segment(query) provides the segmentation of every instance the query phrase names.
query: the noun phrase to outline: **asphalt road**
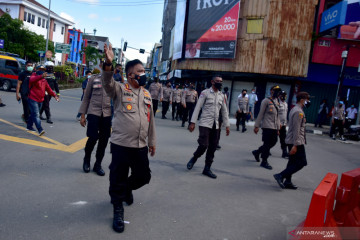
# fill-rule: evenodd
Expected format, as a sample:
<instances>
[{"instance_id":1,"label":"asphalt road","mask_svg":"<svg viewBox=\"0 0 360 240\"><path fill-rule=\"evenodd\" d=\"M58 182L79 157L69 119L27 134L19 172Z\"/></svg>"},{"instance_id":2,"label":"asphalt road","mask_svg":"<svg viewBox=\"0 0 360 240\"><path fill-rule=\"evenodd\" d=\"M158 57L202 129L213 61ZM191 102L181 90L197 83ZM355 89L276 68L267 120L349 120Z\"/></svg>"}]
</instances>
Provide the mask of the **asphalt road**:
<instances>
[{"instance_id":1,"label":"asphalt road","mask_svg":"<svg viewBox=\"0 0 360 240\"><path fill-rule=\"evenodd\" d=\"M0 95L7 106L0 109L0 118L9 122L0 121L0 239L154 239L158 240L181 239L271 239L278 240L287 238L287 233L305 219L312 193L326 173L330 172L339 174L359 167L359 143L344 143L322 136L308 135L307 156L309 165L293 177L293 182L299 186L298 190L281 190L275 182L272 175L280 171L286 166L287 160L280 158L281 154L279 143L272 149L272 155L269 160L274 169L270 171L262 168L254 160L251 152L261 144L261 135L255 135L250 126L246 133L237 132L232 124L230 136L226 137L222 130L221 143L222 149L216 152L213 170L219 177L215 180L206 177L201 174L204 163L203 156L191 171L186 170L186 164L197 146L198 129L193 134L180 127L180 122L159 119L160 113L156 116L157 140L157 153L150 161L152 172L151 183L134 192L135 203L125 207L125 220L129 221L123 234L115 233L112 229L112 207L108 193L109 182L108 178L111 155L108 147L103 163L106 176L101 178L92 172L85 174L82 170L83 150L72 152L68 150L68 146L84 138L86 129L81 127L75 119L80 103L81 89L61 91L61 102L50 101L54 124L43 123L47 139L30 134L15 126L25 127L20 118L22 108L15 99L15 93L0 91Z\"/></svg>"}]
</instances>

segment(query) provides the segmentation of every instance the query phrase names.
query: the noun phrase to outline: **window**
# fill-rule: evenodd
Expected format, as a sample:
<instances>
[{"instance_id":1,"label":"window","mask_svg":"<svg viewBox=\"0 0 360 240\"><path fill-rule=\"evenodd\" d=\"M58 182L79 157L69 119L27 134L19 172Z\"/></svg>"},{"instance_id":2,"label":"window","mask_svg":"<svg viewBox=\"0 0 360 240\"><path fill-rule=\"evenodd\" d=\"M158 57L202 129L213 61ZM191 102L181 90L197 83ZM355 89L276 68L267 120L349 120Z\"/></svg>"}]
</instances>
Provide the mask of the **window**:
<instances>
[{"instance_id":1,"label":"window","mask_svg":"<svg viewBox=\"0 0 360 240\"><path fill-rule=\"evenodd\" d=\"M41 26L41 17L38 17L38 26Z\"/></svg>"},{"instance_id":2,"label":"window","mask_svg":"<svg viewBox=\"0 0 360 240\"><path fill-rule=\"evenodd\" d=\"M65 34L64 33L64 27L62 27L61 31L61 35Z\"/></svg>"},{"instance_id":3,"label":"window","mask_svg":"<svg viewBox=\"0 0 360 240\"><path fill-rule=\"evenodd\" d=\"M32 15L31 23L34 24L35 24L35 15Z\"/></svg>"},{"instance_id":4,"label":"window","mask_svg":"<svg viewBox=\"0 0 360 240\"><path fill-rule=\"evenodd\" d=\"M45 28L45 19L42 19L42 28Z\"/></svg>"},{"instance_id":5,"label":"window","mask_svg":"<svg viewBox=\"0 0 360 240\"><path fill-rule=\"evenodd\" d=\"M262 33L263 23L263 19L247 19L247 33L250 34L260 34Z\"/></svg>"},{"instance_id":6,"label":"window","mask_svg":"<svg viewBox=\"0 0 360 240\"><path fill-rule=\"evenodd\" d=\"M19 72L19 66L17 62L18 61L6 60L5 64L5 68L8 69L10 69L16 74L20 73Z\"/></svg>"},{"instance_id":7,"label":"window","mask_svg":"<svg viewBox=\"0 0 360 240\"><path fill-rule=\"evenodd\" d=\"M29 22L30 24L31 20L31 14L30 13L26 14L28 15L27 22Z\"/></svg>"},{"instance_id":8,"label":"window","mask_svg":"<svg viewBox=\"0 0 360 240\"><path fill-rule=\"evenodd\" d=\"M56 29L56 24L54 22L54 28L53 30L55 33Z\"/></svg>"},{"instance_id":9,"label":"window","mask_svg":"<svg viewBox=\"0 0 360 240\"><path fill-rule=\"evenodd\" d=\"M22 20L26 21L27 19L27 12L24 12L24 19Z\"/></svg>"}]
</instances>

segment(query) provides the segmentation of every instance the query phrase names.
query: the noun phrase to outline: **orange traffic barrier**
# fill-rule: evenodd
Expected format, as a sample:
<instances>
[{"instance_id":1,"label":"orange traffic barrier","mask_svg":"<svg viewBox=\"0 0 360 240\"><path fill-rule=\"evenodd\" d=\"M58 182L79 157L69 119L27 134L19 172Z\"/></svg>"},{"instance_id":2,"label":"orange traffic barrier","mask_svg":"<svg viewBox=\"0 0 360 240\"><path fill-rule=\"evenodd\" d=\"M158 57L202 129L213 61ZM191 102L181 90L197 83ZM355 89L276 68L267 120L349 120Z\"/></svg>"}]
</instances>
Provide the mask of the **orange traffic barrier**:
<instances>
[{"instance_id":1,"label":"orange traffic barrier","mask_svg":"<svg viewBox=\"0 0 360 240\"><path fill-rule=\"evenodd\" d=\"M337 223L339 227L341 227L343 238L350 239L347 235L349 234L356 239L360 239L360 168L358 168L344 173L343 172L339 186L337 190L336 199L336 203L334 211L334 216ZM345 229L347 228L353 228L351 229Z\"/></svg>"}]
</instances>

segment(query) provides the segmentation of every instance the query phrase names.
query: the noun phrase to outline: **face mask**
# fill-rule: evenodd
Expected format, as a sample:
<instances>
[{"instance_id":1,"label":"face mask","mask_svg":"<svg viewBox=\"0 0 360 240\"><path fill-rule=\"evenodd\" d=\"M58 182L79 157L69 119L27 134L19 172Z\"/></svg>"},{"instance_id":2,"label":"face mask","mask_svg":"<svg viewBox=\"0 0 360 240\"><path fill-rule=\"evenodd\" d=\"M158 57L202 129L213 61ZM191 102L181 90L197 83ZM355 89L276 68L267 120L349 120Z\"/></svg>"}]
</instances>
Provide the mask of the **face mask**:
<instances>
[{"instance_id":1,"label":"face mask","mask_svg":"<svg viewBox=\"0 0 360 240\"><path fill-rule=\"evenodd\" d=\"M307 109L308 108L311 106L311 102L307 100L306 100L304 105Z\"/></svg>"},{"instance_id":2,"label":"face mask","mask_svg":"<svg viewBox=\"0 0 360 240\"><path fill-rule=\"evenodd\" d=\"M116 73L120 73L120 69L119 71L117 68Z\"/></svg>"},{"instance_id":3,"label":"face mask","mask_svg":"<svg viewBox=\"0 0 360 240\"><path fill-rule=\"evenodd\" d=\"M215 88L219 90L221 90L222 86L222 83L215 82L214 85Z\"/></svg>"},{"instance_id":4,"label":"face mask","mask_svg":"<svg viewBox=\"0 0 360 240\"><path fill-rule=\"evenodd\" d=\"M195 88L193 86L189 86L189 90L190 88L191 90Z\"/></svg>"},{"instance_id":5,"label":"face mask","mask_svg":"<svg viewBox=\"0 0 360 240\"><path fill-rule=\"evenodd\" d=\"M32 72L34 68L30 66L28 68L27 66L27 71Z\"/></svg>"},{"instance_id":6,"label":"face mask","mask_svg":"<svg viewBox=\"0 0 360 240\"><path fill-rule=\"evenodd\" d=\"M246 95L246 93L243 93L242 96L245 97Z\"/></svg>"},{"instance_id":7,"label":"face mask","mask_svg":"<svg viewBox=\"0 0 360 240\"><path fill-rule=\"evenodd\" d=\"M354 108L354 105L351 105L351 108Z\"/></svg>"},{"instance_id":8,"label":"face mask","mask_svg":"<svg viewBox=\"0 0 360 240\"><path fill-rule=\"evenodd\" d=\"M41 75L45 72L43 71L37 71L36 73L37 75Z\"/></svg>"},{"instance_id":9,"label":"face mask","mask_svg":"<svg viewBox=\"0 0 360 240\"><path fill-rule=\"evenodd\" d=\"M253 95L255 92L256 91L252 91Z\"/></svg>"},{"instance_id":10,"label":"face mask","mask_svg":"<svg viewBox=\"0 0 360 240\"><path fill-rule=\"evenodd\" d=\"M282 96L279 98L283 101L287 100L286 99L286 97Z\"/></svg>"},{"instance_id":11,"label":"face mask","mask_svg":"<svg viewBox=\"0 0 360 240\"><path fill-rule=\"evenodd\" d=\"M140 75L136 75L135 73L135 77L134 79L138 82L139 86L143 86L147 84L146 83L147 78L145 73L144 73Z\"/></svg>"},{"instance_id":12,"label":"face mask","mask_svg":"<svg viewBox=\"0 0 360 240\"><path fill-rule=\"evenodd\" d=\"M92 75L88 75L87 78L89 79L91 76Z\"/></svg>"}]
</instances>

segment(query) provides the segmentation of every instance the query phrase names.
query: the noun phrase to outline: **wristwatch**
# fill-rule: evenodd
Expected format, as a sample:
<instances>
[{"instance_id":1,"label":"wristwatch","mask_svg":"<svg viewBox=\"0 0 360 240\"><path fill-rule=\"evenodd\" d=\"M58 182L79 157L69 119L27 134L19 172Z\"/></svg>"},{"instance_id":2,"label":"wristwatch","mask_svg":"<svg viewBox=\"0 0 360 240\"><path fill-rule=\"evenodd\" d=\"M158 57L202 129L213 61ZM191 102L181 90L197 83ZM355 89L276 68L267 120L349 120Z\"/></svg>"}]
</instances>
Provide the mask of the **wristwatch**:
<instances>
[{"instance_id":1,"label":"wristwatch","mask_svg":"<svg viewBox=\"0 0 360 240\"><path fill-rule=\"evenodd\" d=\"M103 63L103 70L105 70L106 65L107 67L111 66L111 71L115 70L114 69L113 64L111 63L107 63L105 60Z\"/></svg>"}]
</instances>

